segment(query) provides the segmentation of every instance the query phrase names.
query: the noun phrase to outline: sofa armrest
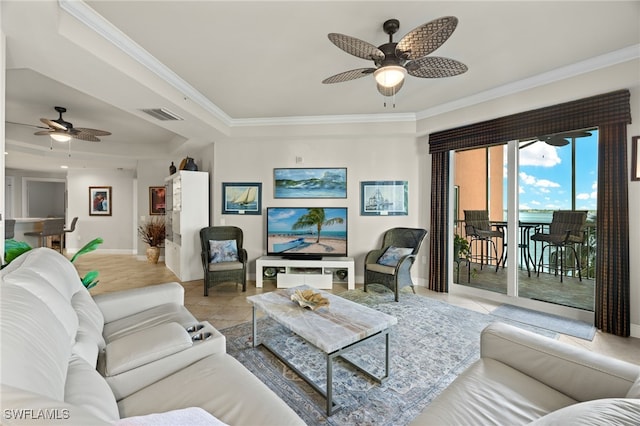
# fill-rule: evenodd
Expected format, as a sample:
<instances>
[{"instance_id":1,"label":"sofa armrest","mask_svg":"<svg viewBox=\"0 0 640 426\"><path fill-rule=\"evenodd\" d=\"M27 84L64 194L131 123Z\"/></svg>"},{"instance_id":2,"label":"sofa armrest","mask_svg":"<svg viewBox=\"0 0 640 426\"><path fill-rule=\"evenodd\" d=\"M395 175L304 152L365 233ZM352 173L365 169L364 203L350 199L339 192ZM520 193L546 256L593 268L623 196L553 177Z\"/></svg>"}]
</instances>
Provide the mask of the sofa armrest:
<instances>
[{"instance_id":1,"label":"sofa armrest","mask_svg":"<svg viewBox=\"0 0 640 426\"><path fill-rule=\"evenodd\" d=\"M481 336L481 357L494 359L515 369L578 401L585 401L603 398L624 397L640 374L640 366L586 350L503 323L492 323L484 329Z\"/></svg>"},{"instance_id":2,"label":"sofa armrest","mask_svg":"<svg viewBox=\"0 0 640 426\"><path fill-rule=\"evenodd\" d=\"M176 282L167 283L115 292L102 294L94 296L94 300L103 313L105 324L163 304L169 303L184 304L184 287L180 284Z\"/></svg>"}]
</instances>

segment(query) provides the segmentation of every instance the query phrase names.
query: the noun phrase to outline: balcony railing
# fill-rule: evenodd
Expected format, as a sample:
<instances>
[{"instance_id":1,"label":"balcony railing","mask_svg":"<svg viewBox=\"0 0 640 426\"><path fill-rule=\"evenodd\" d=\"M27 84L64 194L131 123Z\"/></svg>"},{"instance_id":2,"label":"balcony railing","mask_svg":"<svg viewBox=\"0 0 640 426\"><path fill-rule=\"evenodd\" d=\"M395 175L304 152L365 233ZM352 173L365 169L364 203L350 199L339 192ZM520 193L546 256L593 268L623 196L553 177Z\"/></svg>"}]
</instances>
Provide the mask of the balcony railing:
<instances>
[{"instance_id":1,"label":"balcony railing","mask_svg":"<svg viewBox=\"0 0 640 426\"><path fill-rule=\"evenodd\" d=\"M543 243L531 240L530 237L536 232L549 233L549 223L541 223L527 222L519 224L518 240L518 266L525 270L527 266L525 262L530 258L529 267L532 272L536 272L540 261L540 254L542 253ZM585 237L583 243L574 245L580 260L582 279L595 279L596 237L596 228L594 223L586 223L584 230ZM554 258L556 251L546 249L542 261L541 273L555 274ZM505 231L505 248L499 238L494 239L498 252L498 258L503 258L506 249L507 239ZM464 222L462 220L455 223L455 233L466 238L471 241L470 237L466 236ZM576 270L568 267L564 274L569 276L578 275ZM501 227L506 231L506 222L494 222L494 226ZM571 257L564 262L569 265L575 265L572 252ZM472 251L477 248L471 247ZM491 262L495 265L495 261Z\"/></svg>"}]
</instances>

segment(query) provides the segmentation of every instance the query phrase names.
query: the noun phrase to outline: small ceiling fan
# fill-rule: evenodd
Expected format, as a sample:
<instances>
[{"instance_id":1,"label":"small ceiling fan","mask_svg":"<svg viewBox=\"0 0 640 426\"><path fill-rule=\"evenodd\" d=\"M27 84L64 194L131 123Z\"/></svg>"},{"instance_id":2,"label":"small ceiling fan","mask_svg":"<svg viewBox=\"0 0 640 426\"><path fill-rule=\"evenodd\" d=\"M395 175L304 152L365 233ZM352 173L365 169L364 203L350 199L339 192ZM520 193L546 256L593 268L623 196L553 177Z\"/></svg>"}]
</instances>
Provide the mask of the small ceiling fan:
<instances>
[{"instance_id":1,"label":"small ceiling fan","mask_svg":"<svg viewBox=\"0 0 640 426\"><path fill-rule=\"evenodd\" d=\"M51 119L41 118L40 121L48 126L48 127L39 126L19 123L11 123L42 129L46 129L33 133L36 135L40 135L49 136L53 139L62 142L66 142L72 139L70 138L93 142L98 142L101 140L96 136L107 136L112 134L110 132L97 129L74 127L72 123L66 121L62 118L62 114L68 110L64 107L56 106L53 108L59 113L59 117L56 119Z\"/></svg>"},{"instance_id":2,"label":"small ceiling fan","mask_svg":"<svg viewBox=\"0 0 640 426\"><path fill-rule=\"evenodd\" d=\"M520 141L524 143L519 146L519 150L525 148L537 142L543 142L551 146L558 147L562 147L568 145L571 141L567 139L573 139L591 136L593 134L588 131L572 131L574 132L569 132L544 136L540 136L535 139L528 141Z\"/></svg>"},{"instance_id":3,"label":"small ceiling fan","mask_svg":"<svg viewBox=\"0 0 640 426\"><path fill-rule=\"evenodd\" d=\"M393 36L398 30L400 26L398 19L390 19L384 22L383 27L384 32L389 35L389 42L377 47L369 43L353 37L336 33L327 34L330 41L345 52L363 59L374 61L375 68L360 68L340 73L324 79L321 83L328 84L343 82L373 74L376 81L378 91L384 96L393 96L400 90L403 85L406 74L421 78L438 78L454 76L464 73L468 70L466 65L456 60L443 57L427 56L440 47L451 35L457 26L458 20L455 16L447 16L433 20L414 29L407 34L398 42L393 42Z\"/></svg>"}]
</instances>

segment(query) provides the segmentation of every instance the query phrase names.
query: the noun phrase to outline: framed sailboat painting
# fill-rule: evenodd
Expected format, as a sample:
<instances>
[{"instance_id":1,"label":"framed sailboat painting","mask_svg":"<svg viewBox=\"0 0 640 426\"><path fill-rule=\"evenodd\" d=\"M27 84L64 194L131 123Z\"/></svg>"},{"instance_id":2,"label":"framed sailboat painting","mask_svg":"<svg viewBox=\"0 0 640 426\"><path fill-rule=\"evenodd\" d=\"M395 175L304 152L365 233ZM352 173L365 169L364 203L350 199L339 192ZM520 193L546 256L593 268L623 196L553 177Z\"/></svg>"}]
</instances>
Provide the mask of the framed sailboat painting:
<instances>
[{"instance_id":1,"label":"framed sailboat painting","mask_svg":"<svg viewBox=\"0 0 640 426\"><path fill-rule=\"evenodd\" d=\"M257 215L261 215L262 203L261 204L262 190L262 183L226 183L222 182L222 214L234 214Z\"/></svg>"},{"instance_id":2,"label":"framed sailboat painting","mask_svg":"<svg viewBox=\"0 0 640 426\"><path fill-rule=\"evenodd\" d=\"M373 215L377 216L396 215L408 215L408 181L363 181L361 184L361 215Z\"/></svg>"}]
</instances>

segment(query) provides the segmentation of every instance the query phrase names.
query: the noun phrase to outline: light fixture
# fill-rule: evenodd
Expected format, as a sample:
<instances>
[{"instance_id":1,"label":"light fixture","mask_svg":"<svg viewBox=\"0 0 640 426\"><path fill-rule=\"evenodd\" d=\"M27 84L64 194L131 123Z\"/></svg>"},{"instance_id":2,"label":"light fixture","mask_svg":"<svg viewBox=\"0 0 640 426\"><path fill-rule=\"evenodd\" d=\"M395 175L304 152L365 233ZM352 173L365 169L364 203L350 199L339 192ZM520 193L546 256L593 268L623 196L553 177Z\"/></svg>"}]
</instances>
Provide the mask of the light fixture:
<instances>
[{"instance_id":1,"label":"light fixture","mask_svg":"<svg viewBox=\"0 0 640 426\"><path fill-rule=\"evenodd\" d=\"M51 133L50 136L52 139L58 142L69 142L71 138L69 135L57 133Z\"/></svg>"},{"instance_id":2,"label":"light fixture","mask_svg":"<svg viewBox=\"0 0 640 426\"><path fill-rule=\"evenodd\" d=\"M407 73L406 69L404 67L395 65L388 65L377 69L374 73L374 77L377 83L384 87L393 87L403 81Z\"/></svg>"}]
</instances>

